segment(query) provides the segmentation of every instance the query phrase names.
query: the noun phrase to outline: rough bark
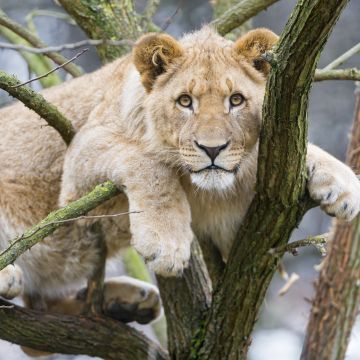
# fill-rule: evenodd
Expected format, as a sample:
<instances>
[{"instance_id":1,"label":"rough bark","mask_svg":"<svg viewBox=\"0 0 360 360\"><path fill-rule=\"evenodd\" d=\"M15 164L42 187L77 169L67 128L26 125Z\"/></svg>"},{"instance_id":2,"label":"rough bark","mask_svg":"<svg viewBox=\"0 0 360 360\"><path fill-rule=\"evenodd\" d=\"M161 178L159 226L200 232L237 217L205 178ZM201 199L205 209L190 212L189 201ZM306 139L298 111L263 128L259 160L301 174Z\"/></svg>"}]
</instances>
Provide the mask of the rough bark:
<instances>
[{"instance_id":1,"label":"rough bark","mask_svg":"<svg viewBox=\"0 0 360 360\"><path fill-rule=\"evenodd\" d=\"M287 242L292 231L301 219L308 206L305 193L305 161L307 137L307 125L306 116L309 92L319 55L347 0L314 0L298 2L274 52L272 62L273 68L270 74L266 90L263 113L263 125L260 138L257 186L257 194L249 210L233 247L223 278L215 292L210 315L205 324L203 334L196 339L195 352L197 357L203 359L244 359L251 341L251 334L268 286L276 269L277 259L269 254L269 249L283 245Z\"/></svg>"},{"instance_id":2,"label":"rough bark","mask_svg":"<svg viewBox=\"0 0 360 360\"><path fill-rule=\"evenodd\" d=\"M60 314L48 314L43 312L22 308L11 304L0 299L0 333L2 339L25 346L48 352L56 352L66 354L85 354L111 360L148 359L153 360L168 359L166 352L138 331L122 323L106 317L72 316Z\"/></svg>"},{"instance_id":3,"label":"rough bark","mask_svg":"<svg viewBox=\"0 0 360 360\"><path fill-rule=\"evenodd\" d=\"M142 33L141 22L141 18L135 11L133 0L118 1L112 0L59 0L59 2L91 39L103 39L116 40L127 39L136 40ZM98 54L103 62L109 62L123 55L129 51L129 46L119 47L104 45L99 45L97 48Z\"/></svg>"},{"instance_id":4,"label":"rough bark","mask_svg":"<svg viewBox=\"0 0 360 360\"><path fill-rule=\"evenodd\" d=\"M191 357L191 343L201 329L202 325L211 303L211 284L198 242L195 240L192 246L192 253L189 266L184 272L181 278L171 278L157 277L167 321L168 339L168 350L171 358L187 360Z\"/></svg>"},{"instance_id":5,"label":"rough bark","mask_svg":"<svg viewBox=\"0 0 360 360\"><path fill-rule=\"evenodd\" d=\"M12 76L11 76L0 70L0 88L8 92L12 96L20 101L29 108L34 111L59 133L67 145L69 144L75 133L71 123L62 113L60 113L56 107L45 100L41 94L37 93L27 86L14 87L20 84L19 80Z\"/></svg>"},{"instance_id":6,"label":"rough bark","mask_svg":"<svg viewBox=\"0 0 360 360\"><path fill-rule=\"evenodd\" d=\"M22 254L47 236L51 234L60 226L64 224L66 220L75 218L85 214L119 193L119 189L111 182L107 182L95 187L94 190L78 200L71 203L65 207L54 211L39 223L35 225L13 240L8 248L3 251L0 255L0 270L11 264Z\"/></svg>"},{"instance_id":7,"label":"rough bark","mask_svg":"<svg viewBox=\"0 0 360 360\"><path fill-rule=\"evenodd\" d=\"M7 17L7 16L0 8L0 26L3 26L12 31L16 34L24 39L32 45L38 48L46 47L48 46L44 43L35 35L30 31L20 25L11 19ZM80 67L79 67L74 64L70 63L62 68L68 72L74 77L81 76L83 72ZM68 60L60 54L55 52L50 52L45 54L48 57L53 60L56 64L61 65L68 61Z\"/></svg>"},{"instance_id":8,"label":"rough bark","mask_svg":"<svg viewBox=\"0 0 360 360\"><path fill-rule=\"evenodd\" d=\"M346 351L352 328L359 310L360 298L360 289L359 285L360 273L360 215L351 223L337 222L333 238L329 245L329 252L316 286L316 296L313 302L306 338L301 359L306 360L318 359L327 360L341 360L345 358ZM354 122L347 154L347 163L356 173L360 173L360 94L358 90Z\"/></svg>"}]
</instances>

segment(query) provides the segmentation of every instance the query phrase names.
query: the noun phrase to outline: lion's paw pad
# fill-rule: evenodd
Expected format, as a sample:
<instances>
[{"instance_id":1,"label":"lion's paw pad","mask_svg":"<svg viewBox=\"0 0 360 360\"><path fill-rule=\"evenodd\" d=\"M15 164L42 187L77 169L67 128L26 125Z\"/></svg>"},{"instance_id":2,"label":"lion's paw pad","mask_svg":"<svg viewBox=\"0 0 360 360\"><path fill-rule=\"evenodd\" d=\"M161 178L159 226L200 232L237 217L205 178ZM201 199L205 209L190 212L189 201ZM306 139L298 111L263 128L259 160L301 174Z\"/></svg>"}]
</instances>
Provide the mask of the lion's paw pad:
<instances>
[{"instance_id":1,"label":"lion's paw pad","mask_svg":"<svg viewBox=\"0 0 360 360\"><path fill-rule=\"evenodd\" d=\"M155 286L126 276L122 276L106 281L104 289L104 303L103 307L105 315L115 319L126 323L134 321L143 324L148 323L155 319L159 316L161 309L161 305L159 292Z\"/></svg>"}]
</instances>

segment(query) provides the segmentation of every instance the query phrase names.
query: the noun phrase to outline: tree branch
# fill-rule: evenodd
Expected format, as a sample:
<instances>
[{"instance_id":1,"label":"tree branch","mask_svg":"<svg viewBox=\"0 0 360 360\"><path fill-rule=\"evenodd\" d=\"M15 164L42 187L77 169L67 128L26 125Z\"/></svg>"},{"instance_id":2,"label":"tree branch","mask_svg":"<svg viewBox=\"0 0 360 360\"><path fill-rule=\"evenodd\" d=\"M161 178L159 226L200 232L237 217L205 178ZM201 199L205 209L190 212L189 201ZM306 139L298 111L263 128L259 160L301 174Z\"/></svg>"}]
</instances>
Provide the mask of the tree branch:
<instances>
[{"instance_id":1,"label":"tree branch","mask_svg":"<svg viewBox=\"0 0 360 360\"><path fill-rule=\"evenodd\" d=\"M314 81L318 81L316 82L327 80L347 80L360 81L360 70L356 68L345 69L325 70L325 67L324 69L318 70L316 71Z\"/></svg>"},{"instance_id":2,"label":"tree branch","mask_svg":"<svg viewBox=\"0 0 360 360\"><path fill-rule=\"evenodd\" d=\"M65 207L54 211L47 216L47 217L16 238L12 241L9 247L0 254L0 270L13 263L18 257L37 243L54 232L58 227L64 224L65 220L74 218L85 214L119 193L119 189L111 182L106 182L95 187L94 190L83 197L71 203Z\"/></svg>"},{"instance_id":3,"label":"tree branch","mask_svg":"<svg viewBox=\"0 0 360 360\"><path fill-rule=\"evenodd\" d=\"M269 250L269 253L273 255L278 255L282 256L285 252L289 252L293 254L293 255L297 255L297 249L301 247L304 247L312 245L315 246L320 249L326 244L327 244L330 233L326 233L321 235L311 236L307 237L307 238L291 242L291 243L275 248Z\"/></svg>"},{"instance_id":4,"label":"tree branch","mask_svg":"<svg viewBox=\"0 0 360 360\"><path fill-rule=\"evenodd\" d=\"M19 307L0 299L0 330L1 338L10 342L48 352L68 354L84 354L114 360L145 359L155 360L168 359L166 352L155 343L151 341L140 332L118 321L104 317L72 316L60 314L51 314Z\"/></svg>"},{"instance_id":5,"label":"tree branch","mask_svg":"<svg viewBox=\"0 0 360 360\"><path fill-rule=\"evenodd\" d=\"M71 0L58 0L62 6L73 18L91 39L100 39L121 40L126 39L135 40L142 34L141 21L141 15L136 14L133 2L132 0L122 1L114 1L82 0L75 1ZM119 47L111 46L107 44L103 44L96 47L102 62L109 62L123 55L128 52L129 48L128 46Z\"/></svg>"},{"instance_id":6,"label":"tree branch","mask_svg":"<svg viewBox=\"0 0 360 360\"><path fill-rule=\"evenodd\" d=\"M316 0L305 2L300 0L295 8L274 52L276 61L268 80L263 111L263 123L260 138L257 183L257 193L245 218L232 249L223 277L214 293L213 304L202 335L197 338L197 346L192 350L202 359L245 359L248 348L251 342L251 334L268 286L275 271L278 260L268 253L269 249L286 244L292 231L299 222L309 205L305 192L305 162L307 138L307 112L309 92L319 55L347 0Z\"/></svg>"},{"instance_id":7,"label":"tree branch","mask_svg":"<svg viewBox=\"0 0 360 360\"><path fill-rule=\"evenodd\" d=\"M85 39L87 40L82 40L78 42L46 47L44 48L36 48L30 47L23 45L4 43L0 42L0 48L18 51L24 51L36 54L45 54L50 52L68 50L73 50L85 46L96 46L100 45L115 46L132 46L134 42L131 40L106 40L108 39L101 40L97 40Z\"/></svg>"},{"instance_id":8,"label":"tree branch","mask_svg":"<svg viewBox=\"0 0 360 360\"><path fill-rule=\"evenodd\" d=\"M12 96L16 98L26 105L29 108L33 110L38 114L52 127L59 132L66 144L69 144L75 132L70 121L65 116L61 114L55 106L47 102L41 94L37 93L27 86L15 87L21 83L13 76L11 76L0 70L0 88L8 92Z\"/></svg>"},{"instance_id":9,"label":"tree branch","mask_svg":"<svg viewBox=\"0 0 360 360\"><path fill-rule=\"evenodd\" d=\"M306 338L301 358L303 360L318 359L344 360L352 328L358 314L360 299L360 288L359 284L360 274L360 215L351 224L337 221L334 235L330 244L327 257L316 286L316 295L314 300L308 325ZM360 172L360 154L357 150L360 146L360 92L357 96L353 128L347 154L347 163L355 172Z\"/></svg>"},{"instance_id":10,"label":"tree branch","mask_svg":"<svg viewBox=\"0 0 360 360\"><path fill-rule=\"evenodd\" d=\"M93 224L91 230L95 235L96 246L98 250L100 255L99 259L95 265L93 269L92 273L87 282L86 296L84 310L84 315L95 315L93 316L101 315L103 311L103 296L105 273L107 253L107 248L102 228L101 223L97 222Z\"/></svg>"},{"instance_id":11,"label":"tree branch","mask_svg":"<svg viewBox=\"0 0 360 360\"><path fill-rule=\"evenodd\" d=\"M211 22L212 25L215 26L220 35L225 35L241 25L254 16L260 12L266 9L271 5L275 3L280 0L242 0L236 5L235 5L228 10L220 17Z\"/></svg>"},{"instance_id":12,"label":"tree branch","mask_svg":"<svg viewBox=\"0 0 360 360\"><path fill-rule=\"evenodd\" d=\"M0 9L0 25L1 25L9 29L24 39L28 42L35 47L40 48L48 47L45 43L44 43L36 36L28 30L24 28L20 25L11 19ZM70 63L63 68L74 77L82 76L83 72L80 67L79 67L74 64ZM68 60L60 54L55 52L51 52L46 54L49 58L53 60L56 64L60 65L64 64Z\"/></svg>"},{"instance_id":13,"label":"tree branch","mask_svg":"<svg viewBox=\"0 0 360 360\"><path fill-rule=\"evenodd\" d=\"M31 72L32 72L39 76L50 70L52 66L52 62L46 57L41 56L34 54L30 54L23 50L19 49L21 55L26 62ZM9 41L11 43L5 43L0 43L0 47L1 48L7 47L28 47L29 43L25 40L10 30L0 25L0 35ZM53 86L61 83L62 81L60 77L56 74L52 74L47 77L40 80L41 85L45 88ZM3 47L1 45L1 44L5 45Z\"/></svg>"},{"instance_id":14,"label":"tree branch","mask_svg":"<svg viewBox=\"0 0 360 360\"><path fill-rule=\"evenodd\" d=\"M228 10L232 7L239 3L239 1L237 0L212 0L211 2L213 9L213 19L215 20L219 18ZM226 37L230 39L235 40L242 36L252 28L251 23L252 23L251 18L250 19L246 21L242 24L237 27L230 32L226 34Z\"/></svg>"},{"instance_id":15,"label":"tree branch","mask_svg":"<svg viewBox=\"0 0 360 360\"><path fill-rule=\"evenodd\" d=\"M348 60L353 56L360 52L360 43L350 49L340 56L325 67L324 66L323 70L332 70L338 67L344 63Z\"/></svg>"},{"instance_id":16,"label":"tree branch","mask_svg":"<svg viewBox=\"0 0 360 360\"><path fill-rule=\"evenodd\" d=\"M202 256L200 247L197 240L193 240L191 256L189 267L185 269L181 278L173 278L157 277L167 321L168 339L168 350L172 359L183 360L187 360L191 358L191 349L192 341L200 334L203 329L203 325L211 303L211 282Z\"/></svg>"},{"instance_id":17,"label":"tree branch","mask_svg":"<svg viewBox=\"0 0 360 360\"><path fill-rule=\"evenodd\" d=\"M68 64L75 60L85 52L89 50L86 48L81 51L74 56L65 63L54 68L49 71L34 78L32 78L26 81L19 84L13 86L13 88L17 88L28 84L35 81L40 80L50 75L56 71L64 67Z\"/></svg>"}]
</instances>

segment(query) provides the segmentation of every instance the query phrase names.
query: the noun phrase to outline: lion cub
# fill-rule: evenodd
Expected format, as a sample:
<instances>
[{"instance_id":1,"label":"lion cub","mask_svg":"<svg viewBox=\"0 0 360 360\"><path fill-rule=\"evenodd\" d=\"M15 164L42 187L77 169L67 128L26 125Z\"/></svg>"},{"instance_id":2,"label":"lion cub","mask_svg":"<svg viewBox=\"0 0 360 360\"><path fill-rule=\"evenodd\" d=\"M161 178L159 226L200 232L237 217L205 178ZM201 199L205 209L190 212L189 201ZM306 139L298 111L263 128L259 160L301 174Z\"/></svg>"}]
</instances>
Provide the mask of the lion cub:
<instances>
[{"instance_id":1,"label":"lion cub","mask_svg":"<svg viewBox=\"0 0 360 360\"><path fill-rule=\"evenodd\" d=\"M67 149L56 132L34 113L18 103L0 110L0 246L4 249L12 238L37 222L58 206L63 206L85 194L97 184L109 179L126 191L95 210L93 214L105 214L137 210L142 212L127 217L102 219L109 256L132 244L145 259L152 270L163 275L179 275L188 263L193 233L199 238L211 237L226 260L238 228L254 195L257 164L257 150L265 85L269 67L261 58L261 54L272 47L278 37L267 29L252 30L234 43L221 37L212 28L206 27L199 31L188 35L178 41L165 34L147 34L138 41L132 53L94 72L45 91L44 96L59 108L74 124L77 134ZM72 290L77 290L92 271L99 256L90 231L91 223L84 221L62 227L17 260L16 265L0 271L0 295L13 297L22 290L27 297L45 299L50 303ZM350 221L360 210L360 183L351 169L314 145L309 144L307 158L309 192L325 211ZM134 302L144 302L154 309L158 308L158 298L153 290L141 292L145 285L137 283L134 290L119 280L114 297L125 303L123 291L135 291L140 294Z\"/></svg>"}]
</instances>

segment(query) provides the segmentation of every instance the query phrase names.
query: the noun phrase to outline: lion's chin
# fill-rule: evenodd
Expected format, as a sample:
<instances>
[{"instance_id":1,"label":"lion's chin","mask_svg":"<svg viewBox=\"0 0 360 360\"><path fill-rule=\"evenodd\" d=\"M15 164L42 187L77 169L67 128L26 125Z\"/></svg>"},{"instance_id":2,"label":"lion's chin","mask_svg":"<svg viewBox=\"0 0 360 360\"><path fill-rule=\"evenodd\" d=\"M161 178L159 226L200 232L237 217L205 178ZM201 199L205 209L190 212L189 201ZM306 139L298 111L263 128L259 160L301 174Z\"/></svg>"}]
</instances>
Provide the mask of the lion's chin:
<instances>
[{"instance_id":1,"label":"lion's chin","mask_svg":"<svg viewBox=\"0 0 360 360\"><path fill-rule=\"evenodd\" d=\"M235 182L235 173L228 172L221 170L204 170L197 173L191 173L191 179L194 184L199 188L203 190L213 190L222 192L230 189L234 186Z\"/></svg>"}]
</instances>

